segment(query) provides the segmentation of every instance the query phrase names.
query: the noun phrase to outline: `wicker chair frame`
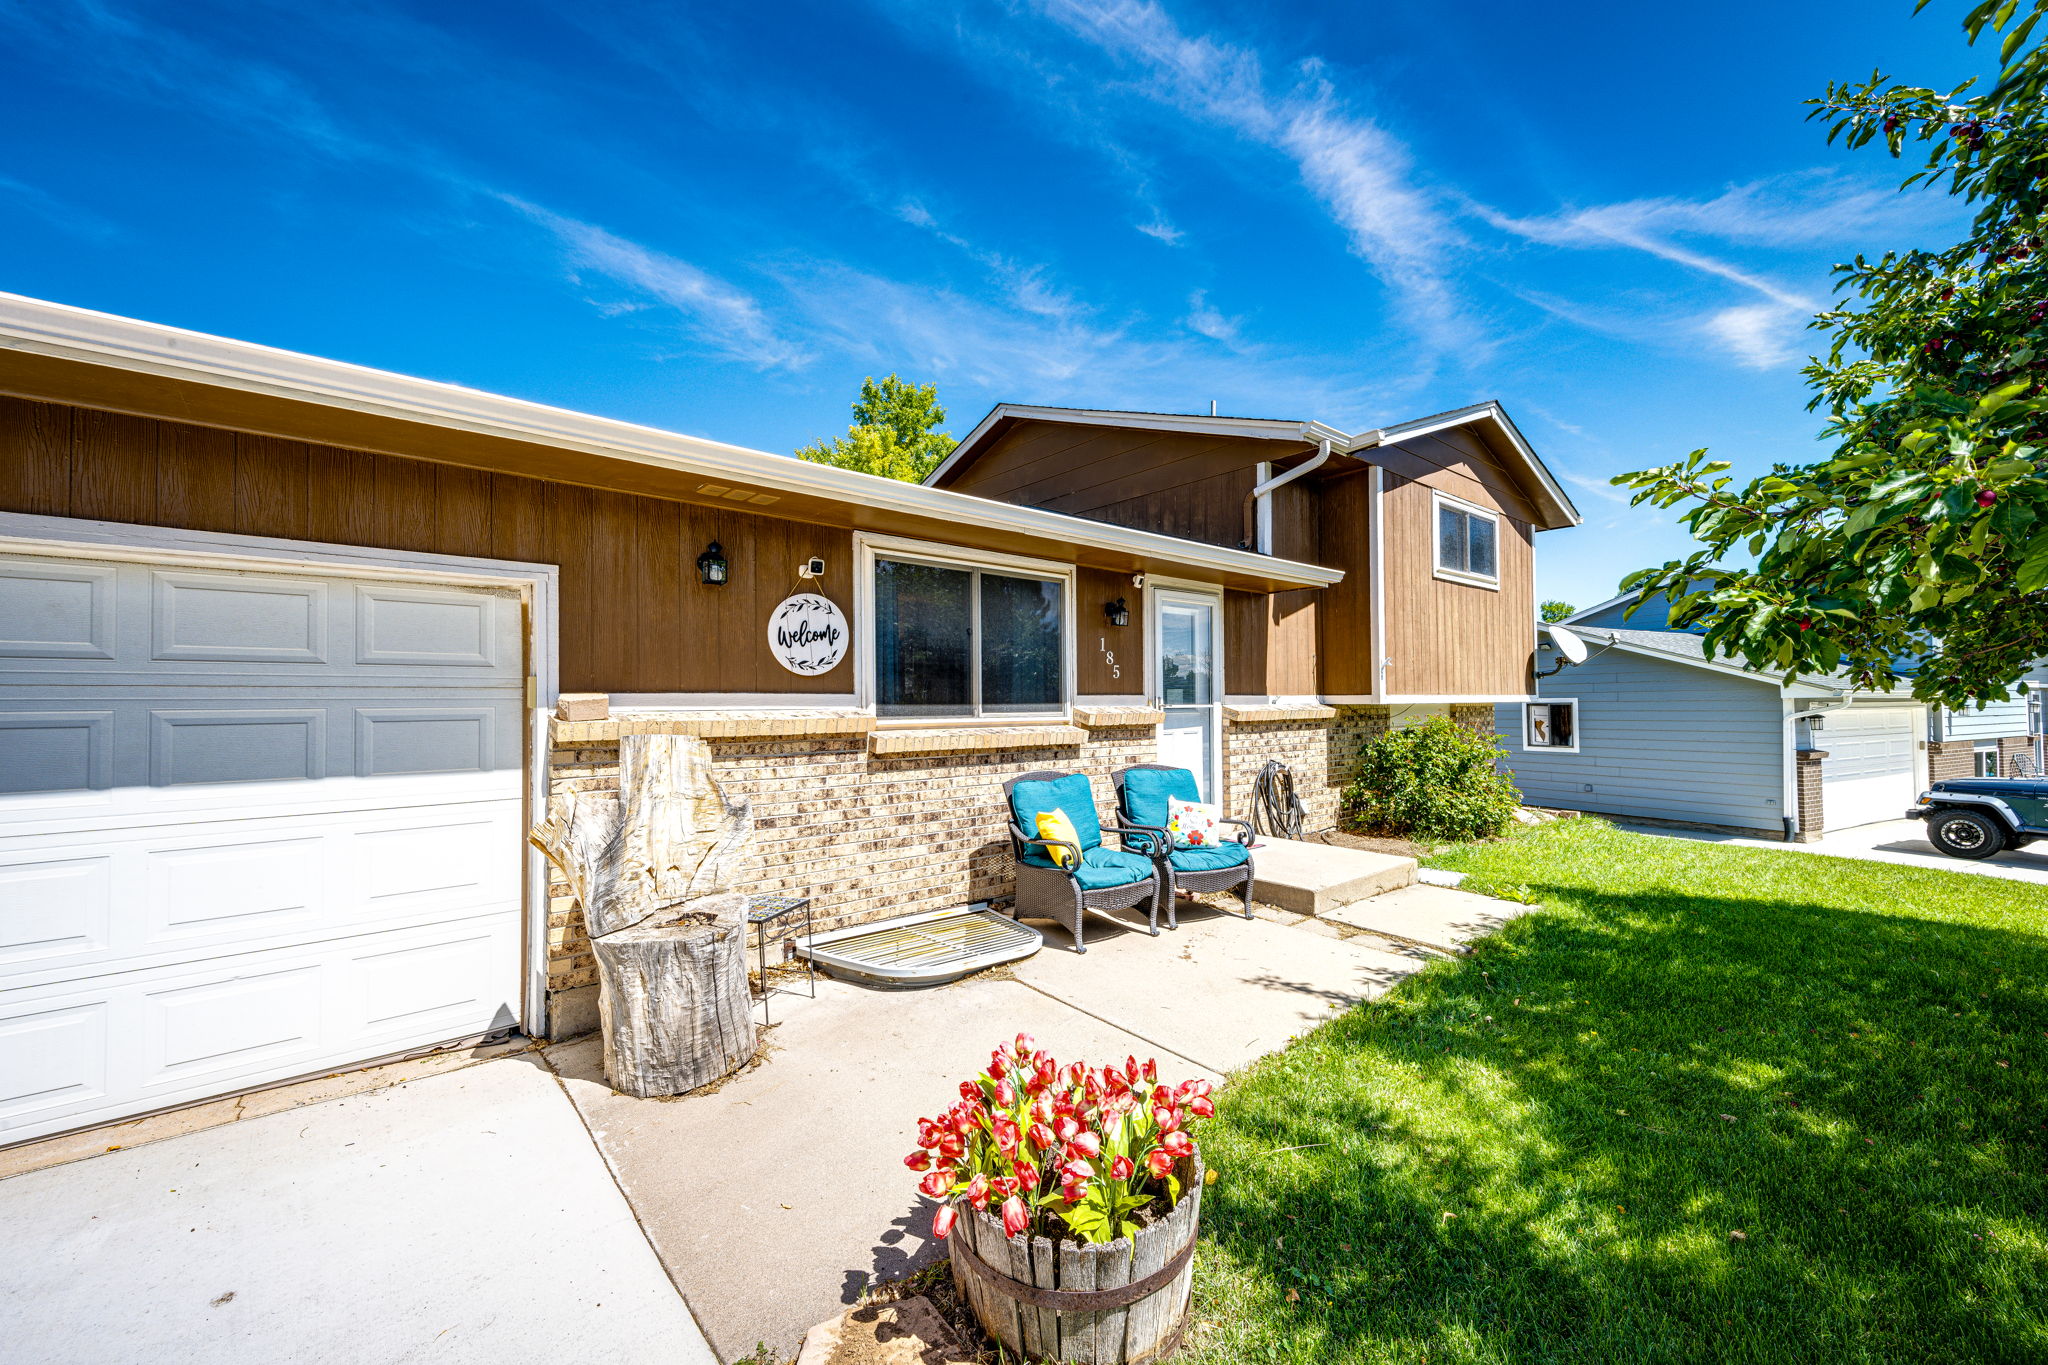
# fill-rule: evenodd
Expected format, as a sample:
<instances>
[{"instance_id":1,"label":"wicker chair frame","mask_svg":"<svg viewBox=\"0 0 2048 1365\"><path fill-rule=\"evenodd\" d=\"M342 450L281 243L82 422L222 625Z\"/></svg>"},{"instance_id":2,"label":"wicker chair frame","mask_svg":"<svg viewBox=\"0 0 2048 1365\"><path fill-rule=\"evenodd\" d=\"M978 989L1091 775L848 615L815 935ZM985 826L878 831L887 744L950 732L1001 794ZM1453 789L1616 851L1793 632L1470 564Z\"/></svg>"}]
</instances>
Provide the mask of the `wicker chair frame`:
<instances>
[{"instance_id":1,"label":"wicker chair frame","mask_svg":"<svg viewBox=\"0 0 2048 1365\"><path fill-rule=\"evenodd\" d=\"M1218 823L1239 826L1245 834L1237 841L1247 846L1246 860L1240 865L1214 870L1192 871L1175 869L1170 862L1171 839L1164 828L1134 825L1128 827L1146 835L1145 853L1152 858L1167 906L1168 928L1177 929L1177 895L1182 891L1197 894L1239 889L1242 918L1253 919L1252 902L1256 876L1250 847L1256 836L1253 826L1245 820L1225 818ZM1130 819L1124 790L1126 775L1134 771L1182 771L1171 765L1139 763L1113 773L1120 819Z\"/></svg>"},{"instance_id":2,"label":"wicker chair frame","mask_svg":"<svg viewBox=\"0 0 2048 1365\"><path fill-rule=\"evenodd\" d=\"M1042 770L1020 774L1002 784L1017 880L1012 918L1050 918L1071 932L1076 953L1085 953L1084 923L1087 913L1098 913L1113 923L1128 924L1103 912L1126 909L1148 900L1147 925L1151 937L1160 933L1161 884L1156 870L1141 880L1113 887L1085 889L1070 868L1042 867L1023 860L1026 847L1064 847L1073 854L1072 867L1079 864L1083 850L1073 843L1045 839L1023 830L1016 822L1011 796L1014 786L1021 782L1053 780L1073 774ZM1105 825L1102 832L1118 834L1128 850L1131 837L1149 833L1119 825Z\"/></svg>"}]
</instances>

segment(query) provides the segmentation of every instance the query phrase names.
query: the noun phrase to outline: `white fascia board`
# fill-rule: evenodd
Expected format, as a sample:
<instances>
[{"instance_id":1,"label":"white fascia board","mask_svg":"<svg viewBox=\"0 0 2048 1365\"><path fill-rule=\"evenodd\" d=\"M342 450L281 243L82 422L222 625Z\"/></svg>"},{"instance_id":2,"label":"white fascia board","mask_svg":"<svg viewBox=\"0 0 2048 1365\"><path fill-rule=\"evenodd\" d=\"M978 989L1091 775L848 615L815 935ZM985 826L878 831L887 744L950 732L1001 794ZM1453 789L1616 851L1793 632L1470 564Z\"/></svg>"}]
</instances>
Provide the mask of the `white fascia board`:
<instances>
[{"instance_id":1,"label":"white fascia board","mask_svg":"<svg viewBox=\"0 0 2048 1365\"><path fill-rule=\"evenodd\" d=\"M1271 579L1302 587L1325 587L1342 580L1344 572L904 482L443 383L0 292L0 347L452 429L529 442L795 494L879 508L984 529L1010 532L1187 566L1207 573Z\"/></svg>"},{"instance_id":2,"label":"white fascia board","mask_svg":"<svg viewBox=\"0 0 2048 1365\"><path fill-rule=\"evenodd\" d=\"M1433 417L1387 427L1352 438L1352 444L1338 447L1348 453L1356 453L1376 445L1390 445L1409 439L1480 422L1490 424L1506 441L1525 472L1532 476L1571 526L1582 524L1583 516L1499 404L1489 401Z\"/></svg>"}]
</instances>

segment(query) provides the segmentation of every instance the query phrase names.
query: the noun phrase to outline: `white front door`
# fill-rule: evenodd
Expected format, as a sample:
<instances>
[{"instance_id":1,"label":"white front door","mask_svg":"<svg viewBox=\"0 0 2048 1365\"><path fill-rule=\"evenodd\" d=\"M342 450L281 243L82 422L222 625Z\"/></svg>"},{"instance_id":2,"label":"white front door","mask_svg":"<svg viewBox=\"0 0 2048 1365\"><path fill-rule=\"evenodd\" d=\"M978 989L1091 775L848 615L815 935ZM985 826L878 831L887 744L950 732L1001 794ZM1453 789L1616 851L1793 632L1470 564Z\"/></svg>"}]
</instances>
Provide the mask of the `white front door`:
<instances>
[{"instance_id":1,"label":"white front door","mask_svg":"<svg viewBox=\"0 0 2048 1365\"><path fill-rule=\"evenodd\" d=\"M1849 708L1825 713L1816 745L1828 754L1823 761L1823 815L1825 828L1830 830L1900 819L1918 796L1914 765L1915 737L1923 731L1923 713L1917 710Z\"/></svg>"},{"instance_id":2,"label":"white front door","mask_svg":"<svg viewBox=\"0 0 2048 1365\"><path fill-rule=\"evenodd\" d=\"M1217 663L1220 615L1218 598L1202 594L1160 588L1153 597L1153 692L1166 716L1159 740L1159 762L1194 772L1203 801L1220 801L1220 692Z\"/></svg>"},{"instance_id":3,"label":"white front door","mask_svg":"<svg viewBox=\"0 0 2048 1365\"><path fill-rule=\"evenodd\" d=\"M511 590L129 561L0 555L0 1145L513 1026L520 998L525 670L521 598Z\"/></svg>"}]
</instances>

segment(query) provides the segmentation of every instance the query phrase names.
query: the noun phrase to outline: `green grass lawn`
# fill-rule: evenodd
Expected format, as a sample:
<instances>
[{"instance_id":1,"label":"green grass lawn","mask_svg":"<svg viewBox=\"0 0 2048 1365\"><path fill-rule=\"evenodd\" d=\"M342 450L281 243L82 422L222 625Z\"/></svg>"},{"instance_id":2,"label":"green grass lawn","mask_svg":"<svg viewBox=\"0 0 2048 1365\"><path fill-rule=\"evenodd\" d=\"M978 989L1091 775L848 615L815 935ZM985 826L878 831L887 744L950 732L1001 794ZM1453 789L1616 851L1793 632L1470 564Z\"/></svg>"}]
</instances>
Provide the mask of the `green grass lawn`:
<instances>
[{"instance_id":1,"label":"green grass lawn","mask_svg":"<svg viewBox=\"0 0 2048 1365\"><path fill-rule=\"evenodd\" d=\"M1221 1178L1205 1195L1192 1359L1203 1362L1324 1361L2048 1361L2048 888L1980 876L1628 834L1585 819L1450 853L1439 863L1470 872L1474 888L1523 887L1543 906L1461 960L1439 964L1376 1004L1357 1008L1234 1079L1201 1140Z\"/></svg>"}]
</instances>

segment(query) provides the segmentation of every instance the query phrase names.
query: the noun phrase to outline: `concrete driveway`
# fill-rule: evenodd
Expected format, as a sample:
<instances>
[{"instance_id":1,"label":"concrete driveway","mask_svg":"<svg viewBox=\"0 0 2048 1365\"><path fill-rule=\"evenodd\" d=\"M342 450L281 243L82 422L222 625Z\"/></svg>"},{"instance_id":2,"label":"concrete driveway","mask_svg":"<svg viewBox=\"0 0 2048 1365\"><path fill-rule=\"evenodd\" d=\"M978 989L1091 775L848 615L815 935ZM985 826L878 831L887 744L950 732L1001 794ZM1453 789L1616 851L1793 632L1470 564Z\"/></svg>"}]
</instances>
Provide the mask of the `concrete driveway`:
<instances>
[{"instance_id":1,"label":"concrete driveway","mask_svg":"<svg viewBox=\"0 0 2048 1365\"><path fill-rule=\"evenodd\" d=\"M715 1365L713 1356L556 1079L529 1054L1 1179L0 1355L12 1365L130 1365L134 1362L511 1362L556 1360Z\"/></svg>"},{"instance_id":2,"label":"concrete driveway","mask_svg":"<svg viewBox=\"0 0 2048 1365\"><path fill-rule=\"evenodd\" d=\"M1951 858L1938 852L1925 838L1925 827L1920 821L1901 819L1830 832L1817 842L1801 844L1616 821L1618 826L1636 833L1868 860L1940 869L1944 871L2048 884L2048 843L2019 851L2010 850L1981 861Z\"/></svg>"}]
</instances>

